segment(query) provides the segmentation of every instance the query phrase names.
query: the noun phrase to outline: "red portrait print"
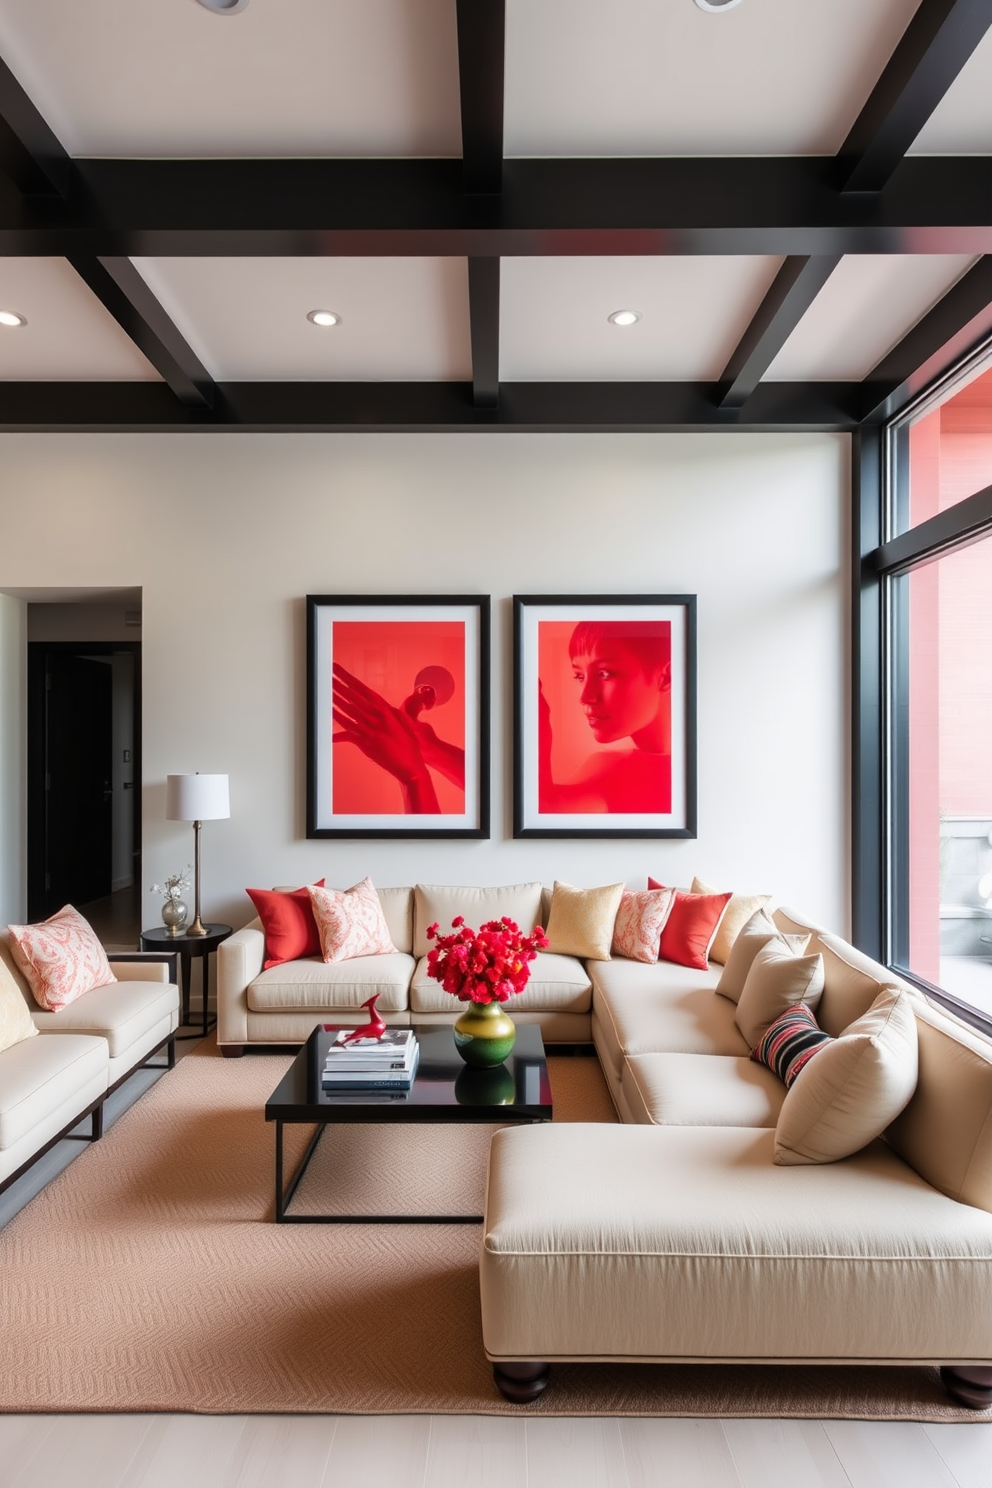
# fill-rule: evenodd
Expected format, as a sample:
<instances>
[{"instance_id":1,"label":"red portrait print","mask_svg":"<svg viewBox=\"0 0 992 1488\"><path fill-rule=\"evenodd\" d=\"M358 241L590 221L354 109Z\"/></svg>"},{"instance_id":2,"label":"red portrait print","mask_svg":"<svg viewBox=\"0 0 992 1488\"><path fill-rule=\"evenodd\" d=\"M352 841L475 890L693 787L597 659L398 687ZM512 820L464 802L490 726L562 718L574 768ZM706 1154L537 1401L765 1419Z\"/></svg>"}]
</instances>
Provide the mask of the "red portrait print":
<instances>
[{"instance_id":1,"label":"red portrait print","mask_svg":"<svg viewBox=\"0 0 992 1488\"><path fill-rule=\"evenodd\" d=\"M332 739L333 812L340 815L461 814L465 809L465 662L466 628L464 620L403 620L334 621L332 637L333 726Z\"/></svg>"},{"instance_id":2,"label":"red portrait print","mask_svg":"<svg viewBox=\"0 0 992 1488\"><path fill-rule=\"evenodd\" d=\"M670 813L672 792L671 741L671 622L658 620L543 620L538 622L538 809L543 814L566 813L646 814Z\"/></svg>"}]
</instances>

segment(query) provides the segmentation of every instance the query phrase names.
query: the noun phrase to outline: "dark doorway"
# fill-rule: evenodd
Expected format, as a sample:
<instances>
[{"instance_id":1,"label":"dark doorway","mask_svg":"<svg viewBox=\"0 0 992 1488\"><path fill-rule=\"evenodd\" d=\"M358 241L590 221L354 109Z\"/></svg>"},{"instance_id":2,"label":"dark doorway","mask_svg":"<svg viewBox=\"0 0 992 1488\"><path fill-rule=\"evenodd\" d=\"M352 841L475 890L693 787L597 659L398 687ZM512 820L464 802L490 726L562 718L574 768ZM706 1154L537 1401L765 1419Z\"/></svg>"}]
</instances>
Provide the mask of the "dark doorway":
<instances>
[{"instance_id":1,"label":"dark doorway","mask_svg":"<svg viewBox=\"0 0 992 1488\"><path fill-rule=\"evenodd\" d=\"M137 792L132 782L140 778L136 729L128 780L122 782L114 744L114 655L140 653L140 643L37 642L28 644L28 913L31 920L43 919L67 903L79 906L110 895L113 886L114 862L115 775L118 791L128 791L127 802L118 801L118 809L128 811L135 846L140 845ZM136 685L133 704L136 722L140 714ZM134 662L136 680L141 670Z\"/></svg>"}]
</instances>

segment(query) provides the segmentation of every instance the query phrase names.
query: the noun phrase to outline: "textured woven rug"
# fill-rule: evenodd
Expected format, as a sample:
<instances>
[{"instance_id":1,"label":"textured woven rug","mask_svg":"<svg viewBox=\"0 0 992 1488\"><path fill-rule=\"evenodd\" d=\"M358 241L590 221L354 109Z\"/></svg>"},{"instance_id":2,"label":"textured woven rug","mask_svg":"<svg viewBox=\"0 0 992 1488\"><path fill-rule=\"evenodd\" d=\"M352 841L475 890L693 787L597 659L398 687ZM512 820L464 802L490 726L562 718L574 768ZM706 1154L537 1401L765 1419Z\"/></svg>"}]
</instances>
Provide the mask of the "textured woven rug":
<instances>
[{"instance_id":1,"label":"textured woven rug","mask_svg":"<svg viewBox=\"0 0 992 1488\"><path fill-rule=\"evenodd\" d=\"M891 1368L557 1365L546 1393L532 1407L511 1407L495 1390L482 1348L478 1298L476 1226L276 1226L273 1222L273 1134L262 1109L288 1063L287 1057L256 1055L225 1062L209 1044L189 1054L0 1232L0 1410L13 1411L283 1412L816 1417L944 1421L989 1419L951 1405L932 1370ZM490 1127L335 1127L324 1134L293 1209L330 1207L401 1211L480 1212ZM609 1098L595 1059L555 1059L550 1063L557 1119L614 1120ZM293 1157L308 1133L288 1128Z\"/></svg>"}]
</instances>

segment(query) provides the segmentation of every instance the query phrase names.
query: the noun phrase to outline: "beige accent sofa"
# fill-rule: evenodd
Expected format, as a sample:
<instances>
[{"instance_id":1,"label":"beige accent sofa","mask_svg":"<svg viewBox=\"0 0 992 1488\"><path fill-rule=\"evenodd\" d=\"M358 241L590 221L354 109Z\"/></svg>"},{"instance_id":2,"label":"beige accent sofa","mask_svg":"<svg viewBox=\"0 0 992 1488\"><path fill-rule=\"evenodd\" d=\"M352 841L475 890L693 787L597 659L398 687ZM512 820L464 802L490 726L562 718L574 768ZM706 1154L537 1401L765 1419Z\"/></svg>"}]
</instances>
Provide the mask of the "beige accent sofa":
<instances>
[{"instance_id":1,"label":"beige accent sofa","mask_svg":"<svg viewBox=\"0 0 992 1488\"><path fill-rule=\"evenodd\" d=\"M165 1045L169 1068L175 1063L174 1041L179 1019L179 991L169 976L169 957L155 954L111 955L118 981L85 993L56 1014L39 1009L11 953L8 933L0 930L0 957L21 991L40 1036L28 1038L0 1052L0 1192L10 1186L46 1151L85 1117L92 1116L92 1141L101 1137L103 1106L108 1094Z\"/></svg>"},{"instance_id":2,"label":"beige accent sofa","mask_svg":"<svg viewBox=\"0 0 992 1488\"><path fill-rule=\"evenodd\" d=\"M622 1125L559 1124L500 1130L492 1142L480 1270L484 1346L500 1389L513 1400L531 1400L545 1387L551 1363L577 1361L936 1364L954 1398L974 1406L992 1405L992 1043L908 988L917 1015L919 1079L910 1104L879 1140L842 1162L780 1167L773 1162L774 1129L785 1092L774 1073L750 1061L730 1001L714 992L722 967L701 971L615 960L591 965L593 1039ZM839 939L781 909L773 917L784 932L809 931L825 962L825 988L816 1016L826 1031L839 1036L873 1001L875 983L907 985Z\"/></svg>"},{"instance_id":3,"label":"beige accent sofa","mask_svg":"<svg viewBox=\"0 0 992 1488\"><path fill-rule=\"evenodd\" d=\"M444 931L459 912L473 925L507 914L529 932L546 914L548 899L539 882L486 888L438 885L377 889L396 953L326 964L318 958L302 959L264 970L265 936L258 918L223 942L217 952L217 1037L222 1053L233 1058L252 1045L301 1045L319 1023L360 1024L368 1019L362 1004L375 992L380 993L379 1010L388 1024L453 1022L463 1007L426 975L427 927L436 919ZM513 1016L519 1023L540 1022L545 1042L588 1042L591 1037L592 982L585 964L573 957L543 953L536 959L527 990L513 1001Z\"/></svg>"}]
</instances>

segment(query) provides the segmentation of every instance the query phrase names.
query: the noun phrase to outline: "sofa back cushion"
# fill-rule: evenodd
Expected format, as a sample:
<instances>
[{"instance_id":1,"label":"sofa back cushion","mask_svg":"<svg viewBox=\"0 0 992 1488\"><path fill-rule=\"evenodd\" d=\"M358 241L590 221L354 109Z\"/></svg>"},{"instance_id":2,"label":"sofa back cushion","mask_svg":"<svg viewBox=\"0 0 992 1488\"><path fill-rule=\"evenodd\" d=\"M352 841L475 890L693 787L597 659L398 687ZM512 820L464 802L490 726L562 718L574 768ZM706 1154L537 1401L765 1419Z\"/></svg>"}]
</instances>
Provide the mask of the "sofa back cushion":
<instances>
[{"instance_id":1,"label":"sofa back cushion","mask_svg":"<svg viewBox=\"0 0 992 1488\"><path fill-rule=\"evenodd\" d=\"M425 932L432 923L438 923L442 933L448 933L454 918L461 915L469 926L476 929L485 921L509 917L528 935L540 923L542 887L539 882L510 885L474 887L459 885L417 884L414 891L414 955L419 958L426 955L431 946Z\"/></svg>"},{"instance_id":2,"label":"sofa back cushion","mask_svg":"<svg viewBox=\"0 0 992 1488\"><path fill-rule=\"evenodd\" d=\"M838 936L822 931L817 934L815 945L811 944L810 949L820 949L824 960L824 988L817 1015L820 1026L835 1037L839 1036L854 1022L866 1013L884 986L899 986L915 999L916 993L897 976Z\"/></svg>"},{"instance_id":3,"label":"sofa back cushion","mask_svg":"<svg viewBox=\"0 0 992 1488\"><path fill-rule=\"evenodd\" d=\"M391 939L397 951L412 954L413 948L413 913L414 893L411 887L382 888L377 886L376 890Z\"/></svg>"},{"instance_id":4,"label":"sofa back cushion","mask_svg":"<svg viewBox=\"0 0 992 1488\"><path fill-rule=\"evenodd\" d=\"M902 1113L884 1133L889 1144L924 1179L952 1199L992 1212L992 1042L919 997L914 1000L918 1039L919 1070L915 1093Z\"/></svg>"}]
</instances>

